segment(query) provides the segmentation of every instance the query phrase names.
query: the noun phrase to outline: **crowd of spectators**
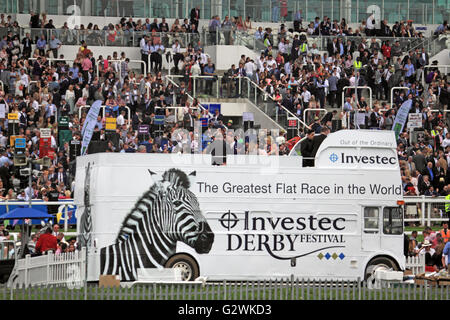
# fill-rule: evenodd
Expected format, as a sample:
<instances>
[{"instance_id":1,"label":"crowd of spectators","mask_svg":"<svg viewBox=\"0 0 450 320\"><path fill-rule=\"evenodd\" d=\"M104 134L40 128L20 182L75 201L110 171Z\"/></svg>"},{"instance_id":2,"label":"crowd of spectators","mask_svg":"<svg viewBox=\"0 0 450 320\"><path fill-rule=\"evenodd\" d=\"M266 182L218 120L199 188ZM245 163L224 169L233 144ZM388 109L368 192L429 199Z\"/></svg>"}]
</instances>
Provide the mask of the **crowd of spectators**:
<instances>
[{"instance_id":1,"label":"crowd of spectators","mask_svg":"<svg viewBox=\"0 0 450 320\"><path fill-rule=\"evenodd\" d=\"M202 75L211 77L197 85L197 91L212 94L212 87L217 75L213 61L205 55L200 42L190 44L185 52L173 51L181 65L178 71L182 76L179 86L165 80L159 62L164 52L150 51L152 46L165 44L155 41L155 37L144 37L140 43L142 55L157 53L152 73L145 76L131 69L125 53L114 52L110 57L95 56L86 42L81 45L74 62L68 62L58 52L62 44L53 34L49 40L43 36L36 40L30 33L21 39L17 24L9 17L0 16L0 26L8 27L8 33L0 42L0 79L3 83L3 91L0 95L0 105L5 107L0 112L0 179L0 198L21 200L70 198L73 194L74 163L69 142L60 143L58 123L61 117L69 117L69 129L74 140L81 140L81 130L86 118L86 110L95 100L102 100L107 109L99 115L93 141L104 141L102 152L212 152L208 147L216 138L215 129L221 129L228 150L235 153L260 154L288 154L290 146L284 132L277 136L268 135L261 139L229 134L235 126L218 112L212 114L203 109L197 98L192 100L188 94L193 92L193 76ZM446 143L447 127L443 112L448 106L449 83L447 76L435 68L424 70L424 66L430 64L428 53L422 49L411 50L405 57L397 41L378 42L374 37L357 45L342 37L334 37L323 54L302 35L296 35L291 44L282 26L278 35L280 40L276 51L272 46L270 30L257 30L266 46L257 60L244 56L224 74L223 83L229 96L239 96L237 81L238 77L247 77L273 98L281 114L289 111L307 124L312 131L303 131L300 137L334 131L333 120L344 120L347 112L352 115L344 127L355 128L391 129L397 110L406 99L414 100L411 112L423 114L424 139L413 144L406 133L402 133L398 149L406 195L413 192L405 183L417 176L416 194L444 194L444 185L450 185L447 175L449 147ZM39 157L39 128L51 129L51 146L55 151L50 168L35 165L32 187L27 187L29 179L20 175L18 168L12 165L13 151L8 142L8 113L17 113L19 120L18 136L25 137L27 142L27 156L35 159ZM164 21L134 22L132 18L122 20L118 26L130 30L192 32L198 29L199 14L194 7L191 17L178 26L177 20L170 28ZM226 42L233 43L226 31L235 29L251 30L251 20L225 18L223 22L216 16L210 23L224 33ZM343 90L343 87L356 85L373 87L374 101L371 109L365 91ZM53 22L33 13L30 22L31 27L54 28ZM405 167L410 156L415 163L421 154L427 159L426 166L417 165L418 174ZM407 86L408 90L395 92L393 105L389 104L390 90L394 86ZM201 118L207 118L208 128L201 131L194 129L194 123ZM303 119L303 110L308 109L329 108L325 116L319 112L310 112L307 119ZM117 130L106 131L107 117L116 117ZM318 25L321 34L328 29L329 18L325 17ZM400 24L392 30L411 30L412 26ZM339 25L339 34L348 34L345 22ZM139 133L139 125L148 125L148 134ZM425 172L429 161L437 174ZM346 105L341 106L341 92L346 94ZM59 61L48 62L51 55L59 57ZM165 117L163 126L159 121L161 116ZM427 85L421 86L422 77ZM443 169L444 182L440 181Z\"/></svg>"},{"instance_id":2,"label":"crowd of spectators","mask_svg":"<svg viewBox=\"0 0 450 320\"><path fill-rule=\"evenodd\" d=\"M64 233L60 231L60 227L57 223L56 225L48 224L36 232L31 233L27 243L24 247L25 254L29 254L32 256L47 254L51 251L56 255L73 252L77 250L76 237L65 237ZM22 247L22 242L21 233L19 233L16 243L17 252L14 252L14 247L12 244L7 246L2 246L2 252L0 252L0 260L7 259L14 259L14 255L16 254L20 255ZM0 223L0 242L5 240L14 241L13 237L5 227L4 223Z\"/></svg>"},{"instance_id":3,"label":"crowd of spectators","mask_svg":"<svg viewBox=\"0 0 450 320\"><path fill-rule=\"evenodd\" d=\"M445 270L448 264L448 258L450 254L450 230L448 227L448 220L441 223L442 229L436 232L431 227L425 227L422 232L423 237L423 241L419 242L418 239L418 231L412 231L411 236L408 237L408 242L405 248L407 248L405 255L412 257L422 256L425 257L425 267L427 272L438 272L442 270Z\"/></svg>"}]
</instances>

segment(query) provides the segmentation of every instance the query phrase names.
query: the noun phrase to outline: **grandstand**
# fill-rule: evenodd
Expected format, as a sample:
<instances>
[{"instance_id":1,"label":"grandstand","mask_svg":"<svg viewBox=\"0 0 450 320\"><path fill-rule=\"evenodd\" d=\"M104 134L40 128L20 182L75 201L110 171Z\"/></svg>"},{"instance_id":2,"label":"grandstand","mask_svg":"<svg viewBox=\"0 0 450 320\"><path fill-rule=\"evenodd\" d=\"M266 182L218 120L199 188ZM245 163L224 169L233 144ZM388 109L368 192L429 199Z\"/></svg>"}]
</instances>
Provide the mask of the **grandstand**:
<instances>
[{"instance_id":1,"label":"grandstand","mask_svg":"<svg viewBox=\"0 0 450 320\"><path fill-rule=\"evenodd\" d=\"M88 111L97 99L102 101L87 153L106 152L146 152L150 153L203 152L214 139L214 130L226 131L228 144L233 153L287 155L297 141L311 134L344 129L394 130L395 118L406 101L411 100L410 113L419 116L419 124L412 128L404 122L398 133L398 154L401 161L405 195L447 196L450 192L450 136L448 122L450 56L449 9L448 1L412 1L405 7L401 1L330 1L313 2L258 0L234 1L71 1L6 1L0 3L0 79L3 92L0 96L0 144L2 148L0 200L42 199L49 201L71 198L74 190L75 158L80 155ZM32 186L14 162L19 157L13 141L25 137L26 145L21 155L34 159L50 156L51 166L33 165ZM238 132L239 128L273 130L268 139L252 141ZM298 149L305 158L315 156L299 143ZM432 164L431 175L427 168L427 162ZM188 134L179 134L179 129L187 130Z\"/></svg>"}]
</instances>

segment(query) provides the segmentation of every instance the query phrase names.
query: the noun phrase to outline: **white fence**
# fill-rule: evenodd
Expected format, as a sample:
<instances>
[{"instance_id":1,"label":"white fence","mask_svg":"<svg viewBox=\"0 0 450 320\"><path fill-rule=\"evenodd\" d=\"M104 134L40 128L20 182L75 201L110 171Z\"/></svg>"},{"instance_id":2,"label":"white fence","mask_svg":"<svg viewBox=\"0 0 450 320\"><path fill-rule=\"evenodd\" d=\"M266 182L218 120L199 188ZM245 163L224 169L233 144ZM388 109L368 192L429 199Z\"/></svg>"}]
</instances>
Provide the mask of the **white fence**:
<instances>
[{"instance_id":1,"label":"white fence","mask_svg":"<svg viewBox=\"0 0 450 320\"><path fill-rule=\"evenodd\" d=\"M65 284L69 287L78 288L84 285L86 273L86 248L82 248L82 250L68 253L56 254L50 253L47 255L32 257L28 255L23 259L18 259L8 282L8 287L13 287L26 288L30 286L43 285Z\"/></svg>"},{"instance_id":2,"label":"white fence","mask_svg":"<svg viewBox=\"0 0 450 320\"><path fill-rule=\"evenodd\" d=\"M418 255L420 256L412 257L407 257L406 260L406 266L405 264L406 269L407 269L411 270L414 275L417 275L425 272L425 256L423 255Z\"/></svg>"},{"instance_id":3,"label":"white fence","mask_svg":"<svg viewBox=\"0 0 450 320\"><path fill-rule=\"evenodd\" d=\"M422 226L440 225L441 222L449 220L449 217L445 210L445 204L450 202L450 200L446 200L445 197L414 196L405 196L404 199L405 203L404 208L404 217L405 225L408 225L408 223L415 222Z\"/></svg>"}]
</instances>

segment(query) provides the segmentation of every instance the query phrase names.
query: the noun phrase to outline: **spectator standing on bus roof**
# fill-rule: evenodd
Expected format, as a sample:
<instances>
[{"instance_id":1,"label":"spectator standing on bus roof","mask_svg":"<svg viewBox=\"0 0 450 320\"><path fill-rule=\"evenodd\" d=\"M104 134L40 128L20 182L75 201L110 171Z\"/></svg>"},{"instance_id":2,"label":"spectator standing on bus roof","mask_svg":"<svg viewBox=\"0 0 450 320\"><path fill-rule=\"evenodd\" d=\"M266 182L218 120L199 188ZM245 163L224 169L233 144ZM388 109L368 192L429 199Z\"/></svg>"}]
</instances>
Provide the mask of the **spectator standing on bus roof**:
<instances>
[{"instance_id":1,"label":"spectator standing on bus roof","mask_svg":"<svg viewBox=\"0 0 450 320\"><path fill-rule=\"evenodd\" d=\"M301 142L300 147L301 154L303 158L303 167L310 167L314 166L314 162L313 155L314 146L313 143L314 136L315 134L313 130L309 130L307 133L306 139L305 139Z\"/></svg>"}]
</instances>

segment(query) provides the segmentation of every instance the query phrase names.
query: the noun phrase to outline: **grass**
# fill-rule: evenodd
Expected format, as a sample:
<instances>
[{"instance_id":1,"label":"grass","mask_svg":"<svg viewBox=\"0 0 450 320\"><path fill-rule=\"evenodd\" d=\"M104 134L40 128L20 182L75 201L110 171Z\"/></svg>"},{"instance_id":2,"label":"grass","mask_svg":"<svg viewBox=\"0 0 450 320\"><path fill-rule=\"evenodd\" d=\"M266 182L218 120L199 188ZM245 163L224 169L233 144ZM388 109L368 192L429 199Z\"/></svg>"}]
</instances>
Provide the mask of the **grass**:
<instances>
[{"instance_id":1,"label":"grass","mask_svg":"<svg viewBox=\"0 0 450 320\"><path fill-rule=\"evenodd\" d=\"M86 300L123 300L359 300L449 300L450 286L428 287L426 294L423 286L410 285L406 284L394 285L389 288L371 290L364 287L349 286L336 288L317 284L306 286L280 286L274 283L268 288L268 281L264 287L262 282L258 283L254 282L251 287L232 283L225 287L221 284L209 284L205 287L194 285L142 285L131 288L109 288L101 289L96 285L89 285L86 291L84 288L70 290L64 287L38 287L14 290L12 300ZM11 291L0 287L0 300L11 300Z\"/></svg>"}]
</instances>

